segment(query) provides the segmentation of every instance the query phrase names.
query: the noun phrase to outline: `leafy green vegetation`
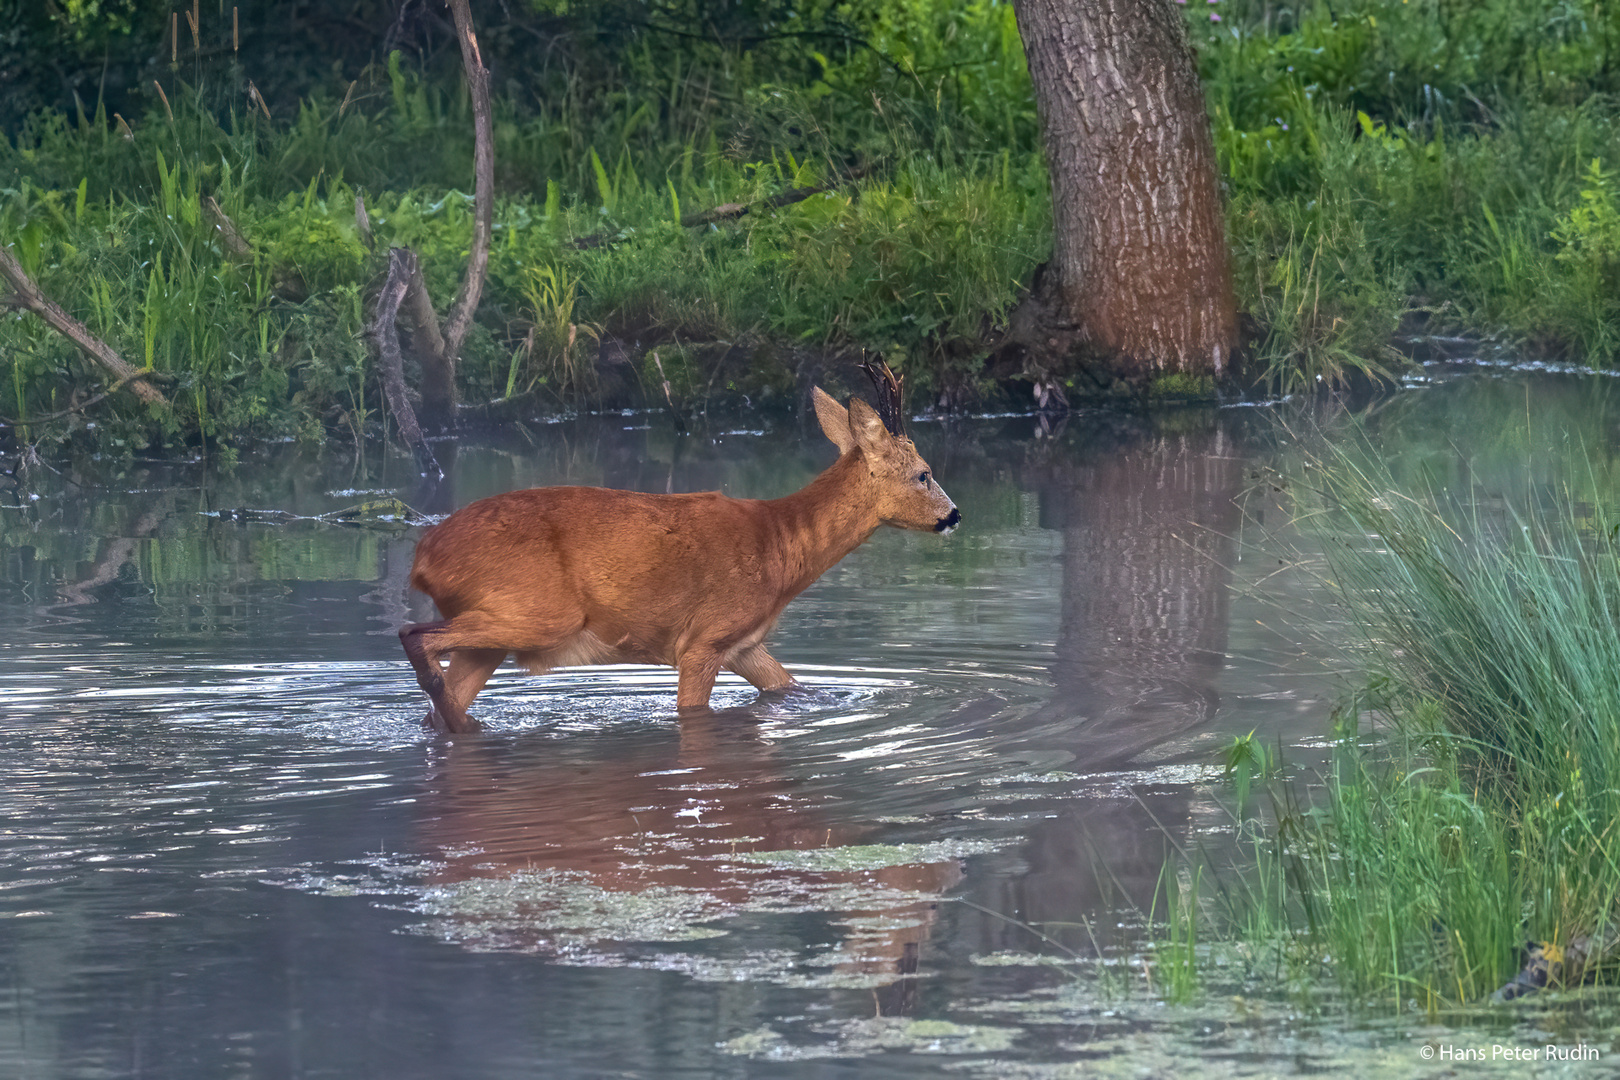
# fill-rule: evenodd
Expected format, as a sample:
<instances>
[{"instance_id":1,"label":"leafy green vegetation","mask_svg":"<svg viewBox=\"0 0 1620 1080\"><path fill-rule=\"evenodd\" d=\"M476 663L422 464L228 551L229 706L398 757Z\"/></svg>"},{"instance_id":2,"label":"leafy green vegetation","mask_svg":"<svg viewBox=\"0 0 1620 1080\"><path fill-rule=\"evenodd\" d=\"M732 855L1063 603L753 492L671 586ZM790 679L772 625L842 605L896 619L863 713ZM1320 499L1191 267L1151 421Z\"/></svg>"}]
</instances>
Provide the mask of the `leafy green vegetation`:
<instances>
[{"instance_id":1,"label":"leafy green vegetation","mask_svg":"<svg viewBox=\"0 0 1620 1080\"><path fill-rule=\"evenodd\" d=\"M1148 916L1149 925L1157 925L1157 905L1160 895L1164 896L1166 937L1154 943L1154 974L1158 983L1157 992L1170 1004L1187 1004L1200 992L1200 960L1198 952L1198 895L1201 873L1195 869L1185 881L1173 876L1168 865L1154 896L1155 903Z\"/></svg>"},{"instance_id":2,"label":"leafy green vegetation","mask_svg":"<svg viewBox=\"0 0 1620 1080\"><path fill-rule=\"evenodd\" d=\"M926 107L919 85L904 85L893 102L869 55L815 61L821 78L780 88L760 78L753 53L706 45L687 58L621 55L622 71L589 79L577 68L537 104L498 103L495 128L500 198L486 295L459 369L464 401L539 394L539 407L563 408L602 390L596 351L606 338L666 346L635 369L669 368L638 395L670 376L687 399L727 391L767 400L793 390L794 371L766 355L785 346L818 350L870 345L921 371L971 354L987 325L1006 313L1046 241L1044 189L1029 103L1010 109L1004 85L994 115L972 118L985 74L959 76ZM457 83L415 73L396 52L336 100L318 88L285 120L267 118L265 107L219 109L219 83L242 83L246 61L185 70L133 128L106 116L35 114L0 152L10 184L0 195L0 228L46 291L134 362L172 377L186 408L101 418L102 440L114 448L248 435L317 439L334 428L357 436L382 413L364 330L388 245L412 245L422 256L428 294L443 303L459 280L471 232L471 112ZM6 413L21 424L71 405L76 388L99 378L70 345L27 317L0 328L10 366ZM905 63L933 63L959 23L1019 80L1023 73L1010 10L987 4L954 14L922 4L910 17L874 22L871 31L899 43L931 19ZM752 208L697 229L680 225L682 217L730 204ZM251 250L236 253L221 241L213 204L238 228ZM363 196L377 250L369 250L356 217L355 196ZM1022 128L1014 139L987 134L978 123ZM826 189L808 198L777 200L793 188ZM604 88L615 77L634 77L635 87ZM705 352L687 343L744 345Z\"/></svg>"},{"instance_id":3,"label":"leafy green vegetation","mask_svg":"<svg viewBox=\"0 0 1620 1080\"><path fill-rule=\"evenodd\" d=\"M717 395L771 402L792 392L801 370L853 349L881 349L929 399L959 404L999 393L984 358L1050 242L1049 198L1028 76L1011 6L989 0L783 5L759 2L710 25L683 7L539 4L483 32L498 68L494 129L499 202L488 286L458 374L467 403L535 394L540 409L604 400L662 400L664 381L691 406ZM389 245L411 245L421 254L429 294L443 308L461 275L471 231L471 109L449 52L395 51L368 66L345 54L327 67L262 20L236 52L228 15L201 13L195 35L168 13L133 2L102 18L88 5L64 8L30 31L65 56L162 59L109 99L11 115L0 155L0 232L44 290L132 362L168 376L169 411L115 399L95 407L99 448L364 433L383 413L365 329ZM1276 393L1399 371L1398 331L1492 334L1535 353L1609 366L1619 352L1620 212L1614 181L1620 143L1610 103L1615 15L1594 2L1462 5L1366 0L1347 5L1225 0L1187 7L1225 180L1239 304L1250 319L1251 374ZM28 315L0 322L3 411L30 439L86 436L82 414L44 422L104 385L103 375ZM222 243L210 198L247 240L244 252ZM365 198L375 249L355 221L355 196ZM1155 396L1207 398L1208 387L1174 385ZM533 40L553 42L546 65L533 64Z\"/></svg>"},{"instance_id":4,"label":"leafy green vegetation","mask_svg":"<svg viewBox=\"0 0 1620 1080\"><path fill-rule=\"evenodd\" d=\"M1228 181L1229 220L1241 304L1261 328L1255 344L1258 372L1277 390L1294 390L1359 371L1376 376L1399 367L1389 339L1398 330L1466 331L1503 337L1529 352L1608 366L1616 357L1614 292L1602 289L1604 222L1615 206L1606 175L1619 149L1612 107L1615 16L1598 5L1549 3L1456 5L1372 1L1342 5L1221 4L1225 16L1193 36L1200 47L1218 154Z\"/></svg>"}]
</instances>

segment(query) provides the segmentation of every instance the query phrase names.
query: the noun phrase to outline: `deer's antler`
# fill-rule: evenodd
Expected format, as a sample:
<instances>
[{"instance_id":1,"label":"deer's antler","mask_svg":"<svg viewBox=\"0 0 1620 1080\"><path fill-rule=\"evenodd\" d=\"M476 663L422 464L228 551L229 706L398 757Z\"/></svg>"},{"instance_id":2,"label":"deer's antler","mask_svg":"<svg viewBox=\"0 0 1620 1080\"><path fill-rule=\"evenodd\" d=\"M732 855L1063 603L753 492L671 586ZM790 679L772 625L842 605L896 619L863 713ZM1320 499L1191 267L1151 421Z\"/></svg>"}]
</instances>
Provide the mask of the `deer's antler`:
<instances>
[{"instance_id":1,"label":"deer's antler","mask_svg":"<svg viewBox=\"0 0 1620 1080\"><path fill-rule=\"evenodd\" d=\"M879 358L874 362L864 358L860 366L873 383L876 396L875 407L886 429L897 438L906 439L904 401L904 377L895 373L886 362Z\"/></svg>"}]
</instances>

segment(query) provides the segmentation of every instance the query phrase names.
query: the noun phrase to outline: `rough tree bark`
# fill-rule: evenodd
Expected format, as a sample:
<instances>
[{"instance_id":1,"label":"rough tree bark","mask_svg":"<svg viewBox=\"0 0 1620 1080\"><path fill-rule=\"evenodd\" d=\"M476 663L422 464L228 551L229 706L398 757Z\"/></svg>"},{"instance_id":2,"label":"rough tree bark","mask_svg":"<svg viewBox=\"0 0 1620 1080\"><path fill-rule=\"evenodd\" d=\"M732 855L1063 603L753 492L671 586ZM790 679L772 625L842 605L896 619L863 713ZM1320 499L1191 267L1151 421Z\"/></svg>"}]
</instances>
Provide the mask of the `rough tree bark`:
<instances>
[{"instance_id":1,"label":"rough tree bark","mask_svg":"<svg viewBox=\"0 0 1620 1080\"><path fill-rule=\"evenodd\" d=\"M1237 324L1212 138L1193 56L1180 14L1169 0L1019 0L1016 10L1042 124L1053 196L1054 244L1051 260L1037 274L1030 293L1011 319L1009 342L1023 347L1025 372L1038 383L1071 374L1089 374L1105 387L1118 378L1136 387L1165 374L1220 375L1226 370L1237 341Z\"/></svg>"}]
</instances>

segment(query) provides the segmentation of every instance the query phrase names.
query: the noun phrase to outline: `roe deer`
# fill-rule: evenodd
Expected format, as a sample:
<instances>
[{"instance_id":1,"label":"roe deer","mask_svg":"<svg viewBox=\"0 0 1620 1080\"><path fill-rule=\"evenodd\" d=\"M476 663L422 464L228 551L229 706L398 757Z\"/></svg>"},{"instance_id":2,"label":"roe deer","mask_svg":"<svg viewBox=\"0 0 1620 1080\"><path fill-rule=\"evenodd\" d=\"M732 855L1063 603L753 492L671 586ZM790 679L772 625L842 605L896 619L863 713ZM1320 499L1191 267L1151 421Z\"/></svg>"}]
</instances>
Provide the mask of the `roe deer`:
<instances>
[{"instance_id":1,"label":"roe deer","mask_svg":"<svg viewBox=\"0 0 1620 1080\"><path fill-rule=\"evenodd\" d=\"M432 705L426 719L437 730L454 733L478 730L466 708L509 653L535 673L562 665L628 662L665 664L678 668L677 707L682 714L705 711L719 670L735 672L764 693L794 686L791 675L766 651L764 641L786 604L883 525L948 533L962 518L904 432L900 378L868 364L882 415L857 397L845 408L818 387L812 393L821 429L840 451L839 460L799 492L776 500L732 499L718 492L665 495L580 487L554 487L511 492L471 503L428 531L416 548L410 584L433 599L443 619L401 627L401 642Z\"/></svg>"}]
</instances>

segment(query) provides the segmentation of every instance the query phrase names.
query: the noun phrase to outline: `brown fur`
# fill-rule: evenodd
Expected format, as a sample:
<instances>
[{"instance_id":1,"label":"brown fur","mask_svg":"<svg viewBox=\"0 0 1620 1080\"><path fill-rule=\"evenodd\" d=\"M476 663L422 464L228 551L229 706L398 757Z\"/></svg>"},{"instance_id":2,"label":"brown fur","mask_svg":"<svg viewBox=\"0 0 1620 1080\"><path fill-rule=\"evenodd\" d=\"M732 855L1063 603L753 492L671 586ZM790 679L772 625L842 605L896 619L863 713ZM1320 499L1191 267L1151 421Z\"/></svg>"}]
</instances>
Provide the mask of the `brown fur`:
<instances>
[{"instance_id":1,"label":"brown fur","mask_svg":"<svg viewBox=\"0 0 1620 1080\"><path fill-rule=\"evenodd\" d=\"M430 530L417 547L410 583L434 599L443 619L401 627L401 641L433 706L428 722L450 733L477 729L466 708L510 652L534 672L561 665L627 662L666 664L679 669L677 704L682 712L706 711L715 678L724 667L765 692L791 687L792 678L763 645L785 604L883 525L948 532L961 517L909 440L891 436L870 406L856 398L847 411L817 387L813 399L823 430L841 451L838 461L798 493L773 501L733 499L716 492L666 496L577 486L509 492L470 504Z\"/></svg>"}]
</instances>

